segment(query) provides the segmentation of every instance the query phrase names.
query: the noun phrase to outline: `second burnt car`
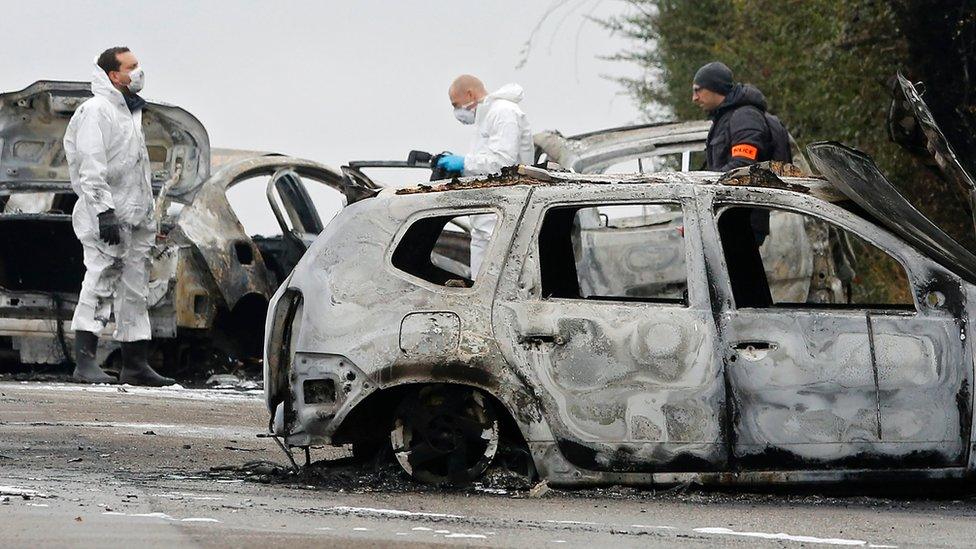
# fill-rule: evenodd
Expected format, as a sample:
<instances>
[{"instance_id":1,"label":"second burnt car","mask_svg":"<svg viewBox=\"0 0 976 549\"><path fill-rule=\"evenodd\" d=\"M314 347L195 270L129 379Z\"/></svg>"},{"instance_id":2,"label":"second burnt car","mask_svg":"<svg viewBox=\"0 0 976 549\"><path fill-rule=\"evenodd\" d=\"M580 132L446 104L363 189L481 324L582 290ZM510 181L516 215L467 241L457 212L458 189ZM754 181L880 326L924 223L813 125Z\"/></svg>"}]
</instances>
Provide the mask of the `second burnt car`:
<instances>
[{"instance_id":1,"label":"second burnt car","mask_svg":"<svg viewBox=\"0 0 976 549\"><path fill-rule=\"evenodd\" d=\"M159 228L152 260L149 302L156 364L168 372L202 373L215 356L258 361L267 301L324 225L309 195L317 187L328 187L345 202L376 192L344 177L341 172L309 160L280 155L210 148L208 133L198 119L178 106L149 102L143 119ZM20 363L60 363L70 359L72 333L69 326L84 271L81 247L71 227L71 212L77 197L71 189L62 143L64 132L74 110L92 94L87 82L39 81L19 91L0 94L0 353ZM269 237L247 234L227 195L251 182L258 182L282 234ZM97 356L99 363L112 362L117 344L103 336Z\"/></svg>"},{"instance_id":2,"label":"second burnt car","mask_svg":"<svg viewBox=\"0 0 976 549\"><path fill-rule=\"evenodd\" d=\"M473 178L383 192L347 207L329 224L272 298L266 327L265 388L271 432L291 446L350 443L362 453L386 446L406 472L422 482L466 482L478 477L504 446L524 448L532 471L552 484L809 482L859 479L966 478L976 469L973 411L974 348L968 331L976 316L976 257L906 202L866 155L838 144L820 143L808 149L815 167L827 178L795 177L776 167L759 165L738 173L579 174L524 167L495 178ZM779 231L819 228L815 248L834 280L793 280L790 291L776 291L789 272L775 268L778 256L755 237L749 219L759 209L785 220ZM484 262L476 274L440 258L459 220L484 213L498 217ZM671 225L667 246L630 247L627 255L608 251L645 227L617 221L636 218ZM631 284L627 272L668 272L664 283ZM602 218L600 238L587 238L584 220ZM946 163L954 161L949 147L938 147Z\"/></svg>"}]
</instances>

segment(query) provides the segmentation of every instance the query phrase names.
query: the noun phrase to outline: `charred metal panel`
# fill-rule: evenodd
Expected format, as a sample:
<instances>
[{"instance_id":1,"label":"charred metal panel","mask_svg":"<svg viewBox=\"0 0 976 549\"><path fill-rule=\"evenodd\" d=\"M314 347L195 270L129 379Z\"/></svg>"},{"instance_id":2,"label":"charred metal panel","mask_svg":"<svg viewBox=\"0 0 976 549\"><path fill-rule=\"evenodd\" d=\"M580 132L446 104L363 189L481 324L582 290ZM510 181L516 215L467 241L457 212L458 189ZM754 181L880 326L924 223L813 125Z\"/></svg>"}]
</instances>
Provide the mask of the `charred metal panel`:
<instances>
[{"instance_id":1,"label":"charred metal panel","mask_svg":"<svg viewBox=\"0 0 976 549\"><path fill-rule=\"evenodd\" d=\"M523 170L497 179L472 179L404 192L387 191L346 208L321 234L277 295L300 290L307 300L289 338L273 329L266 359L277 349L297 357L340 356L358 368L364 379L360 395L319 416L311 407L296 410L288 441L299 444L327 443L356 404L379 390L412 383L455 383L476 386L493 395L513 414L542 476L557 484L706 482L717 483L844 481L870 476L873 470L929 478L961 478L966 441L971 441L973 360L966 328L971 321L966 298L976 290L879 227L814 195L787 189L715 186L713 174L673 174L637 177L584 176ZM917 310L839 309L831 282L806 288L834 308L736 309L712 212L716 195L723 200L797 211L831 222L891 254L907 269ZM640 204L657 200L683 203L688 293L686 304L543 298L537 233L546 207L617 202ZM389 258L410 221L430 215L459 215L490 210L502 215L480 276L471 288L441 286L395 269ZM343 398L338 384L334 401L327 394L334 366L289 377L290 399L313 406L332 406ZM458 317L457 345L423 339L440 323L417 322L415 345L404 345L403 318L426 310ZM810 244L810 254L795 260L809 266L811 281L830 266L825 251ZM800 228L810 241L824 237L820 222ZM450 347L443 352L413 357L405 348ZM907 423L897 415L912 413L913 408L929 410ZM785 178L792 185L809 181Z\"/></svg>"},{"instance_id":2,"label":"charred metal panel","mask_svg":"<svg viewBox=\"0 0 976 549\"><path fill-rule=\"evenodd\" d=\"M22 90L0 94L0 163L5 167L0 176L0 183L59 181L68 182L69 176L62 145L62 140L69 120L75 109L91 96L90 84L86 82L38 81ZM193 115L178 107L157 103L149 103L143 117L143 128L150 155L153 184L160 185L179 174L170 191L171 196L188 200L210 175L209 137L204 127Z\"/></svg>"},{"instance_id":3,"label":"charred metal panel","mask_svg":"<svg viewBox=\"0 0 976 549\"><path fill-rule=\"evenodd\" d=\"M343 407L348 402L361 400L373 388L365 374L358 367L345 357L337 355L325 355L305 353L296 353L291 367L290 378L292 393L291 398L295 409L298 430L308 436L314 437L325 435L331 421L340 411L347 412L352 407Z\"/></svg>"},{"instance_id":4,"label":"charred metal panel","mask_svg":"<svg viewBox=\"0 0 976 549\"><path fill-rule=\"evenodd\" d=\"M964 301L959 279L876 226L841 209L794 194L769 193L765 198L751 193L715 188L698 192L704 197L715 194L725 201L773 205L819 217L866 240L896 258L906 270L915 296L916 311L890 311L865 308L809 310L757 309L734 310L724 269L726 259L718 250L706 249L710 266L718 273L714 288L723 305L722 342L732 353L726 360L737 458L740 466L782 470L833 466L938 467L964 463L972 416L972 357L965 341ZM714 226L706 226L705 238L719 239ZM700 207L710 209L707 199Z\"/></svg>"},{"instance_id":5,"label":"charred metal panel","mask_svg":"<svg viewBox=\"0 0 976 549\"><path fill-rule=\"evenodd\" d=\"M239 299L248 294L257 294L269 299L274 291L271 273L231 208L226 196L226 189L236 181L259 175L271 175L281 169L290 169L299 175L308 175L334 186L341 192L342 186L341 174L313 161L281 156L259 156L231 163L213 175L206 185L200 189L192 203L184 209L178 220L178 229L196 248L203 262L208 268L222 299L228 309L232 309ZM240 243L246 243L251 246L254 257L261 259L247 264L240 261L234 247Z\"/></svg>"},{"instance_id":6,"label":"charred metal panel","mask_svg":"<svg viewBox=\"0 0 976 549\"><path fill-rule=\"evenodd\" d=\"M864 312L811 312L796 310L737 310L723 314L722 330L727 350L726 367L734 410L733 422L735 458L747 467L768 468L792 468L783 463L784 454L792 455L796 466L806 461L820 464L846 459L877 450L879 435L878 394L874 379L869 336Z\"/></svg>"},{"instance_id":7,"label":"charred metal panel","mask_svg":"<svg viewBox=\"0 0 976 549\"><path fill-rule=\"evenodd\" d=\"M902 318L894 316L871 314L879 381L883 441L900 443L890 450L905 455L922 452L938 455L939 460L947 464L961 464L965 456L964 423L968 427L970 408L971 368L965 368L969 352L960 338L960 330L952 319Z\"/></svg>"},{"instance_id":8,"label":"charred metal panel","mask_svg":"<svg viewBox=\"0 0 976 549\"><path fill-rule=\"evenodd\" d=\"M454 351L459 346L461 325L459 316L452 312L419 312L408 314L403 320L400 329L400 348L406 355L415 357L437 355Z\"/></svg>"},{"instance_id":9,"label":"charred metal panel","mask_svg":"<svg viewBox=\"0 0 976 549\"><path fill-rule=\"evenodd\" d=\"M600 173L610 166L636 158L645 158L688 151L704 151L705 141L712 121L704 120L689 122L654 124L610 129L566 138L556 131L541 132L534 135L534 142L538 150L546 154L548 159L569 170L580 173Z\"/></svg>"},{"instance_id":10,"label":"charred metal panel","mask_svg":"<svg viewBox=\"0 0 976 549\"><path fill-rule=\"evenodd\" d=\"M536 189L513 247L513 257L526 256L520 270L516 263L509 264L501 283L495 311L495 331L512 368L527 371L527 377L538 383L543 410L557 440L560 455L576 468L604 471L710 470L724 466L726 455L721 413L724 408L724 388L716 348L714 323L710 315L705 280L693 274L702 270L697 231L685 230L684 261L687 266L688 305L645 302L553 298L545 299L541 293L538 235L546 209L560 205L596 205L652 203L666 198L670 202L682 198L671 188L639 187L616 190L611 197L597 189ZM684 219L685 226L697 224L696 215Z\"/></svg>"},{"instance_id":11,"label":"charred metal panel","mask_svg":"<svg viewBox=\"0 0 976 549\"><path fill-rule=\"evenodd\" d=\"M722 409L724 389L715 356L709 314L679 306L632 303L591 303L560 300L505 305L515 317L515 336L523 348L519 354L532 365L540 381L550 421L568 460L581 467L599 470L669 470L692 458L701 466L724 461L721 420L718 411ZM541 319L551 319L555 329L549 333L530 326Z\"/></svg>"},{"instance_id":12,"label":"charred metal panel","mask_svg":"<svg viewBox=\"0 0 976 549\"><path fill-rule=\"evenodd\" d=\"M584 295L639 295L651 288L658 294L673 288L678 294L673 297L681 298L680 291L685 285L685 266L681 215L665 211L646 214L638 218L620 220L614 228L597 225L580 227L579 233L580 249L577 262L577 271L581 276L581 290ZM581 215L597 208L579 211Z\"/></svg>"},{"instance_id":13,"label":"charred metal panel","mask_svg":"<svg viewBox=\"0 0 976 549\"><path fill-rule=\"evenodd\" d=\"M180 248L176 265L176 272L173 280L174 290L174 304L176 323L180 328L205 329L210 327L213 323L219 301L216 297L218 290L209 284L204 272L194 264L192 250L188 247Z\"/></svg>"},{"instance_id":14,"label":"charred metal panel","mask_svg":"<svg viewBox=\"0 0 976 549\"><path fill-rule=\"evenodd\" d=\"M290 400L288 396L291 391L291 371L297 334L300 333L303 316L303 297L299 292L287 289L287 284L283 284L271 298L265 324L265 335L263 359L264 388L266 404L273 415L278 406Z\"/></svg>"},{"instance_id":15,"label":"charred metal panel","mask_svg":"<svg viewBox=\"0 0 976 549\"><path fill-rule=\"evenodd\" d=\"M533 396L520 378L506 366L490 330L491 304L500 269L508 256L506 250L525 203L525 185L424 195L395 195L392 191L348 206L326 228L299 263L286 286L300 290L305 297L300 332L295 337L295 353L340 353L359 368L372 387L369 392L415 382L450 382L476 386L497 397L509 409L525 432L543 423ZM500 214L482 272L471 288L441 286L399 270L390 262L394 250L413 220L422 215L465 215L488 210ZM330 420L315 428L311 441L326 442L358 400L345 403ZM304 381L301 374L291 380L293 388ZM436 302L436 316L415 313L429 311Z\"/></svg>"},{"instance_id":16,"label":"charred metal panel","mask_svg":"<svg viewBox=\"0 0 976 549\"><path fill-rule=\"evenodd\" d=\"M971 381L968 402L965 394L960 396L956 403L961 407L970 406L968 415L962 412L961 422L968 416L968 439L969 443L967 464L967 469L971 471L976 469L976 429L974 429L974 418L976 411L974 392ZM969 353L969 361L961 366L972 381L976 381L976 375L974 375L974 363L976 363L976 345L969 333L969 328L976 320L976 311L968 308L960 313L963 318L960 324L960 336ZM960 293L967 303L973 303L976 298L976 287L968 284L960 284Z\"/></svg>"},{"instance_id":17,"label":"charred metal panel","mask_svg":"<svg viewBox=\"0 0 976 549\"><path fill-rule=\"evenodd\" d=\"M227 200L224 188L219 185L206 185L198 192L194 202L183 210L179 220L178 231L195 245L200 257L208 268L222 299L228 309L232 309L240 298L250 293L254 293L268 297L273 293L269 272L261 261L246 266L237 260L233 248L234 242L249 239Z\"/></svg>"},{"instance_id":18,"label":"charred metal panel","mask_svg":"<svg viewBox=\"0 0 976 549\"><path fill-rule=\"evenodd\" d=\"M971 172L967 170L967 166L971 169L974 164L970 158L964 167L964 159L959 156L936 122L932 113L923 99L921 94L911 82L899 73L897 77L899 84L919 126L926 139L925 149L929 152L942 173L957 184L962 192L968 197L970 211L976 217L976 183Z\"/></svg>"}]
</instances>

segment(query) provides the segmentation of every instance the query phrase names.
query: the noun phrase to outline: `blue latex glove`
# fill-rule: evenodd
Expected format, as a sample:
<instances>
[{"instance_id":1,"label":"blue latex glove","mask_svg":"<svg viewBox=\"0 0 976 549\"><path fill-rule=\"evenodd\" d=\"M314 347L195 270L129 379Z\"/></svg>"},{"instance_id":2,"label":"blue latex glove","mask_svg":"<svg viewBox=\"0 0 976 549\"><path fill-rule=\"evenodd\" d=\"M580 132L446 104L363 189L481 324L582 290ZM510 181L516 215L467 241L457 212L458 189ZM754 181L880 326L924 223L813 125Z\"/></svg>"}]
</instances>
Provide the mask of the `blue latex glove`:
<instances>
[{"instance_id":1,"label":"blue latex glove","mask_svg":"<svg viewBox=\"0 0 976 549\"><path fill-rule=\"evenodd\" d=\"M462 172L464 168L464 157L459 155L445 155L438 160L437 167L452 172Z\"/></svg>"}]
</instances>

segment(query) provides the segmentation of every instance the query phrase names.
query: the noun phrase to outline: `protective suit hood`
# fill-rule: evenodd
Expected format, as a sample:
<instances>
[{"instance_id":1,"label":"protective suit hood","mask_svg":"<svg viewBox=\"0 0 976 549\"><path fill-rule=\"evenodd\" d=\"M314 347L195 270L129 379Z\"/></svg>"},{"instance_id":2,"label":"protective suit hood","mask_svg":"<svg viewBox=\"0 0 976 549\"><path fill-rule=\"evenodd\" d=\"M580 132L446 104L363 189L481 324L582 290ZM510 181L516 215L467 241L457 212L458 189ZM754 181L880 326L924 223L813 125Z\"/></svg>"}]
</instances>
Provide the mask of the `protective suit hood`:
<instances>
[{"instance_id":1,"label":"protective suit hood","mask_svg":"<svg viewBox=\"0 0 976 549\"><path fill-rule=\"evenodd\" d=\"M97 59L93 69L91 84L91 90L93 95L104 98L114 105L127 108L123 95L111 82L107 74L97 64Z\"/></svg>"},{"instance_id":2,"label":"protective suit hood","mask_svg":"<svg viewBox=\"0 0 976 549\"><path fill-rule=\"evenodd\" d=\"M530 126L526 116L519 106L524 94L522 86L514 83L510 83L487 95L477 107L475 125L475 135L468 153L465 157L464 176L499 173L503 167L519 164L531 165L534 158L534 145Z\"/></svg>"},{"instance_id":3,"label":"protective suit hood","mask_svg":"<svg viewBox=\"0 0 976 549\"><path fill-rule=\"evenodd\" d=\"M475 124L481 125L491 110L494 103L505 102L509 103L514 106L521 102L524 96L524 92L523 87L515 83L510 83L505 85L493 92L485 96L483 100L478 106L476 113Z\"/></svg>"},{"instance_id":4,"label":"protective suit hood","mask_svg":"<svg viewBox=\"0 0 976 549\"><path fill-rule=\"evenodd\" d=\"M485 98L485 103L499 99L509 101L515 103L520 103L522 100L524 95L524 91L522 87L515 83L510 83L503 86L497 90L489 94Z\"/></svg>"}]
</instances>

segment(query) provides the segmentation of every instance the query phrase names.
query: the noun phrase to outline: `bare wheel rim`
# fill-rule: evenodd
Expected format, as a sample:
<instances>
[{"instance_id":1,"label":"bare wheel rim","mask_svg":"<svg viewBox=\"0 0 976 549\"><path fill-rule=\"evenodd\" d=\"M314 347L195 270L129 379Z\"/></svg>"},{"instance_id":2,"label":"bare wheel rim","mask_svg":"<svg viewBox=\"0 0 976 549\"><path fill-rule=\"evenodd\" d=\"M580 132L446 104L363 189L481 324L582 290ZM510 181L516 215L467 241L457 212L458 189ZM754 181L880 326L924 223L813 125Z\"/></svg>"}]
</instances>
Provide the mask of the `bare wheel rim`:
<instances>
[{"instance_id":1,"label":"bare wheel rim","mask_svg":"<svg viewBox=\"0 0 976 549\"><path fill-rule=\"evenodd\" d=\"M405 397L397 410L391 435L391 445L397 461L406 472L419 481L431 484L461 484L473 481L485 471L497 452L499 429L499 423L491 406L482 392L474 388L443 385L435 385L424 388Z\"/></svg>"}]
</instances>

